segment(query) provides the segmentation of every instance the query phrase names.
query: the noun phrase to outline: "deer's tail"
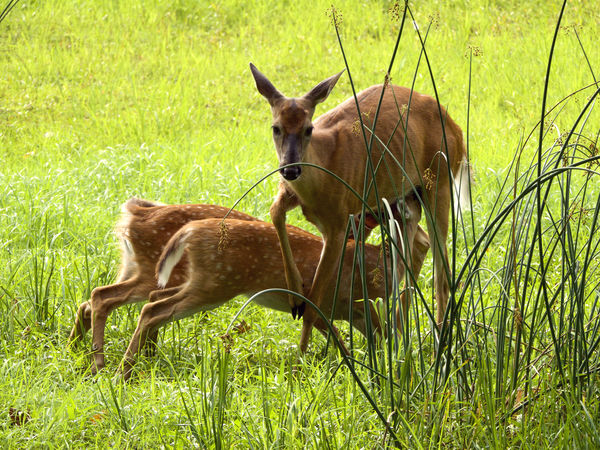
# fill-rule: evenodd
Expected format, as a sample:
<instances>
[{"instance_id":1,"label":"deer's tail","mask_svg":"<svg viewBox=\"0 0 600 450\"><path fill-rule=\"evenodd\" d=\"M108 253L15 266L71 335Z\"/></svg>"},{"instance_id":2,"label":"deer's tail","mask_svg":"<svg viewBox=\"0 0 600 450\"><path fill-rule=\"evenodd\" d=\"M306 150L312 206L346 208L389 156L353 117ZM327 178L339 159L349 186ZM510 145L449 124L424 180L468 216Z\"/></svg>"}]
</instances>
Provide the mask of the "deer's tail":
<instances>
[{"instance_id":1,"label":"deer's tail","mask_svg":"<svg viewBox=\"0 0 600 450\"><path fill-rule=\"evenodd\" d=\"M453 177L454 195L454 204L455 214L459 217L462 211L467 211L471 209L471 198L470 194L471 174L471 168L466 156L459 164L459 168L457 172Z\"/></svg>"},{"instance_id":2,"label":"deer's tail","mask_svg":"<svg viewBox=\"0 0 600 450\"><path fill-rule=\"evenodd\" d=\"M156 268L156 276L159 288L164 288L168 282L173 269L181 259L185 251L187 238L193 233L185 226L174 235L170 239L163 250Z\"/></svg>"}]
</instances>

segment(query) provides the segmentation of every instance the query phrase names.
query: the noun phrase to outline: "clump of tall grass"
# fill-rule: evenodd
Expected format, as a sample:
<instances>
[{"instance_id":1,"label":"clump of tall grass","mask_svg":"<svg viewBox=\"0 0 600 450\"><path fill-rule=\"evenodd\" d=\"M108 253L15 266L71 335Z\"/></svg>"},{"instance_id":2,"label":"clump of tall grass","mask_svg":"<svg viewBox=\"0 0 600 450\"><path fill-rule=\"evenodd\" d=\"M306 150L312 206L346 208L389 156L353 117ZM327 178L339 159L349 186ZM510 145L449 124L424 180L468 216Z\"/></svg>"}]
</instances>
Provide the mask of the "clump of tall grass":
<instances>
[{"instance_id":1,"label":"clump of tall grass","mask_svg":"<svg viewBox=\"0 0 600 450\"><path fill-rule=\"evenodd\" d=\"M498 187L492 198L479 200L490 204L459 216L453 213L448 280L451 292L444 325L437 329L427 291L408 270L405 281L413 286L411 310L400 334L393 325L402 285L392 289L389 306L379 309L386 318L388 343L381 348L370 338L366 358L342 357L380 420L386 436L397 445L428 444L468 445L474 441L494 446L527 442L533 435L549 444L599 445L600 302L600 194L598 180L600 162L598 118L594 110L600 87L582 45L593 82L547 109L547 91L552 88L551 63L566 1L558 17L544 81L544 92L541 102L541 119L517 147L510 167L497 179ZM412 21L423 50L416 65L414 81L423 61L437 97L435 78L428 58L426 44L428 27L421 33L408 3L393 10L401 23L385 80L389 80L406 22ZM334 8L330 12L352 87L352 68L345 56L338 11ZM396 246L389 223L381 220L381 237L391 246ZM576 115L566 114L564 105L577 99L582 103ZM365 188L372 181L366 173ZM560 129L559 120L570 125ZM364 139L368 153L371 143ZM485 218L480 211L490 211Z\"/></svg>"}]
</instances>

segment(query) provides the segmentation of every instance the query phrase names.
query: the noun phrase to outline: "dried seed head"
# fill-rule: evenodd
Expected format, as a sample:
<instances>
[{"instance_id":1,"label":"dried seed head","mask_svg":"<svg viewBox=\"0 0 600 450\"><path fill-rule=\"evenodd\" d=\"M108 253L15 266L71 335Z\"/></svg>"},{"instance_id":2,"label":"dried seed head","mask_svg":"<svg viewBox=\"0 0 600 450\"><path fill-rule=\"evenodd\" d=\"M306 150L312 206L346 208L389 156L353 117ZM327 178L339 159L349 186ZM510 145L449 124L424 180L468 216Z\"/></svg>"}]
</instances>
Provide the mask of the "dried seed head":
<instances>
[{"instance_id":1,"label":"dried seed head","mask_svg":"<svg viewBox=\"0 0 600 450\"><path fill-rule=\"evenodd\" d=\"M251 326L247 324L244 320L241 320L241 322L233 327L239 335L247 332L251 329Z\"/></svg>"},{"instance_id":2,"label":"dried seed head","mask_svg":"<svg viewBox=\"0 0 600 450\"><path fill-rule=\"evenodd\" d=\"M477 57L483 55L483 50L479 46L471 44L468 44L465 53L465 58L469 58L469 56L473 56Z\"/></svg>"},{"instance_id":3,"label":"dried seed head","mask_svg":"<svg viewBox=\"0 0 600 450\"><path fill-rule=\"evenodd\" d=\"M221 339L226 353L230 353L234 343L233 337L228 333L225 334L220 336Z\"/></svg>"},{"instance_id":4,"label":"dried seed head","mask_svg":"<svg viewBox=\"0 0 600 450\"><path fill-rule=\"evenodd\" d=\"M402 104L400 107L400 114L403 118L408 109L408 105L406 104Z\"/></svg>"},{"instance_id":5,"label":"dried seed head","mask_svg":"<svg viewBox=\"0 0 600 450\"><path fill-rule=\"evenodd\" d=\"M384 83L384 88L387 88L389 85L391 81L391 77L388 71L385 76Z\"/></svg>"},{"instance_id":6,"label":"dried seed head","mask_svg":"<svg viewBox=\"0 0 600 450\"><path fill-rule=\"evenodd\" d=\"M392 21L398 22L404 14L405 7L405 3L401 4L400 6L400 2L397 1L388 9L388 13Z\"/></svg>"},{"instance_id":7,"label":"dried seed head","mask_svg":"<svg viewBox=\"0 0 600 450\"><path fill-rule=\"evenodd\" d=\"M560 26L560 30L561 29L566 33L564 34L568 35L572 32L576 34L577 34L577 31L582 29L582 25L578 24L567 24L569 25Z\"/></svg>"},{"instance_id":8,"label":"dried seed head","mask_svg":"<svg viewBox=\"0 0 600 450\"><path fill-rule=\"evenodd\" d=\"M380 288L382 281L383 283L383 276L379 267L375 267L371 272L373 286L376 288Z\"/></svg>"},{"instance_id":9,"label":"dried seed head","mask_svg":"<svg viewBox=\"0 0 600 450\"><path fill-rule=\"evenodd\" d=\"M332 25L339 31L341 31L341 27L343 22L343 17L341 12L332 4L330 8L326 11L326 15L330 18Z\"/></svg>"},{"instance_id":10,"label":"dried seed head","mask_svg":"<svg viewBox=\"0 0 600 450\"><path fill-rule=\"evenodd\" d=\"M431 24L436 30L439 29L440 15L439 11L436 11L428 17Z\"/></svg>"},{"instance_id":11,"label":"dried seed head","mask_svg":"<svg viewBox=\"0 0 600 450\"><path fill-rule=\"evenodd\" d=\"M353 124L352 129L351 128L352 133L358 136L360 135L361 127L361 122L360 120L356 120ZM368 112L361 112L363 119L363 123L367 121L368 120L370 116L371 110Z\"/></svg>"},{"instance_id":12,"label":"dried seed head","mask_svg":"<svg viewBox=\"0 0 600 450\"><path fill-rule=\"evenodd\" d=\"M435 184L436 179L434 174L432 170L429 168L425 169L425 170L423 174L423 179L425 183L425 187L427 190L431 190Z\"/></svg>"}]
</instances>

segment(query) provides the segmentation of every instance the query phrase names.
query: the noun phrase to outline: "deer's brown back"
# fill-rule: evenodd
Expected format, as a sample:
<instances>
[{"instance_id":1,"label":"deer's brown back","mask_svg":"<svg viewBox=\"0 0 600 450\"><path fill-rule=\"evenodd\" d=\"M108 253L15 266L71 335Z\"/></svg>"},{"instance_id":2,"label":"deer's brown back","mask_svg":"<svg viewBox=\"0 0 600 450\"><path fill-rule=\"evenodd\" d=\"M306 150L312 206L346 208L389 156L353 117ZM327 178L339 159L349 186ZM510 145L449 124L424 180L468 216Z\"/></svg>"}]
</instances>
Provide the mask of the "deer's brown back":
<instances>
[{"instance_id":1,"label":"deer's brown back","mask_svg":"<svg viewBox=\"0 0 600 450\"><path fill-rule=\"evenodd\" d=\"M374 165L378 164L385 151L383 142L394 156L386 155L387 166L380 167L377 177L379 195L387 197L397 192L403 185L407 191L412 188L407 178L417 186L421 184L425 167L435 171L438 185L444 188L448 185L447 163L443 155L447 147L451 170L455 173L465 155L461 129L432 97L414 92L404 87L390 86L386 90L375 127L375 133L380 142L374 138L372 149L372 160ZM314 121L315 129L311 143L312 152L308 158L314 159L324 167L331 169L357 191L362 193L367 153L354 98L350 98ZM367 137L369 140L383 85L376 85L357 94ZM357 200L349 200L355 209L361 203ZM338 195L345 188L340 183ZM444 121L444 129L441 124L440 112ZM375 195L371 195L371 203Z\"/></svg>"}]
</instances>

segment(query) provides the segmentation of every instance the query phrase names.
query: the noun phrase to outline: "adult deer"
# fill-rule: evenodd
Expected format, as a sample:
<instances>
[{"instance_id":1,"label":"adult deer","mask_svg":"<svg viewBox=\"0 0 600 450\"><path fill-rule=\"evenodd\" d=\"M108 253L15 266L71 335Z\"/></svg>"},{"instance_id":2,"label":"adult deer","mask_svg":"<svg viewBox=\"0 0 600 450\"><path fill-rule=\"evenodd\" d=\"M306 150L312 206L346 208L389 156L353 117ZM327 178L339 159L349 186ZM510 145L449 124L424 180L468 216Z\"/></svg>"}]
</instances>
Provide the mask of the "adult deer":
<instances>
[{"instance_id":1,"label":"adult deer","mask_svg":"<svg viewBox=\"0 0 600 450\"><path fill-rule=\"evenodd\" d=\"M76 318L68 342L79 341L87 331L92 327L92 342L93 360L92 369L94 373L105 365L104 356L104 335L107 318L113 310L123 305L147 300L150 292L158 288L155 272L155 267L163 248L173 234L189 221L211 218L223 218L229 212L229 218L251 221L258 220L252 216L220 206L199 204L179 205L166 205L135 198L131 198L121 207L122 215L115 229L121 243L121 266L117 280L114 284L96 288L92 291L90 299L79 306ZM187 275L187 261L184 257L174 268L168 288L181 283Z\"/></svg>"},{"instance_id":2,"label":"adult deer","mask_svg":"<svg viewBox=\"0 0 600 450\"><path fill-rule=\"evenodd\" d=\"M168 322L218 307L238 295L250 296L268 288L286 288L287 284L281 265L281 254L278 236L273 225L265 222L232 220L207 219L188 223L173 236L164 249L157 266L157 277L160 286L168 286L174 275L173 269L185 254L189 262L185 283L178 286L150 293L150 302L142 308L137 327L121 364L124 378L129 379L138 352L149 341L154 341L159 328ZM353 310L353 325L365 336L368 331L363 302L352 301L362 299L360 271L355 270L353 279L353 255L356 245L352 239L346 247L340 290L333 318L349 320L349 309ZM293 226L287 225L287 234L301 278L307 284L311 284L322 250L322 241L316 236ZM418 200L413 196L401 201L394 215L410 240L418 243L413 250L419 271L429 246L427 235L418 225L422 210ZM383 277L384 264L380 247L365 244L365 270L370 297L384 299L387 291L384 280L391 280L391 264L387 264L389 276ZM271 291L255 297L253 302L268 308L288 312L289 308L286 294ZM381 327L373 305L369 302L372 330L381 333ZM315 328L327 335L327 324L320 318L315 321ZM335 306L330 302L323 305L323 312L329 317Z\"/></svg>"},{"instance_id":3,"label":"adult deer","mask_svg":"<svg viewBox=\"0 0 600 450\"><path fill-rule=\"evenodd\" d=\"M254 65L250 65L257 89L270 103L272 115L272 133L279 161L281 178L277 196L269 211L280 240L286 278L290 290L303 293L302 279L295 265L285 226L286 212L300 205L306 218L317 226L323 237L324 247L308 297L319 308L334 291L334 278L344 244L345 229L349 214L359 213L363 204L345 185L317 166L335 174L359 194L372 209L377 206L377 197L397 198L414 189L421 192L433 251L438 324L442 323L449 293L449 273L446 244L453 177L460 174L460 179L466 182L466 155L461 130L436 100L403 87L378 85L367 88L356 95L368 140L376 129L369 161L374 169L377 194L370 184L365 193L365 178L372 175L367 169L368 155L361 128L355 98L350 98L312 122L315 107L327 98L342 72L323 81L301 98L286 98ZM289 300L293 316L304 314L300 350L306 351L312 325L316 319L316 313L311 307L304 313L304 304L293 297ZM376 122L369 124L377 110L381 98L381 103ZM468 191L460 188L463 195Z\"/></svg>"}]
</instances>

